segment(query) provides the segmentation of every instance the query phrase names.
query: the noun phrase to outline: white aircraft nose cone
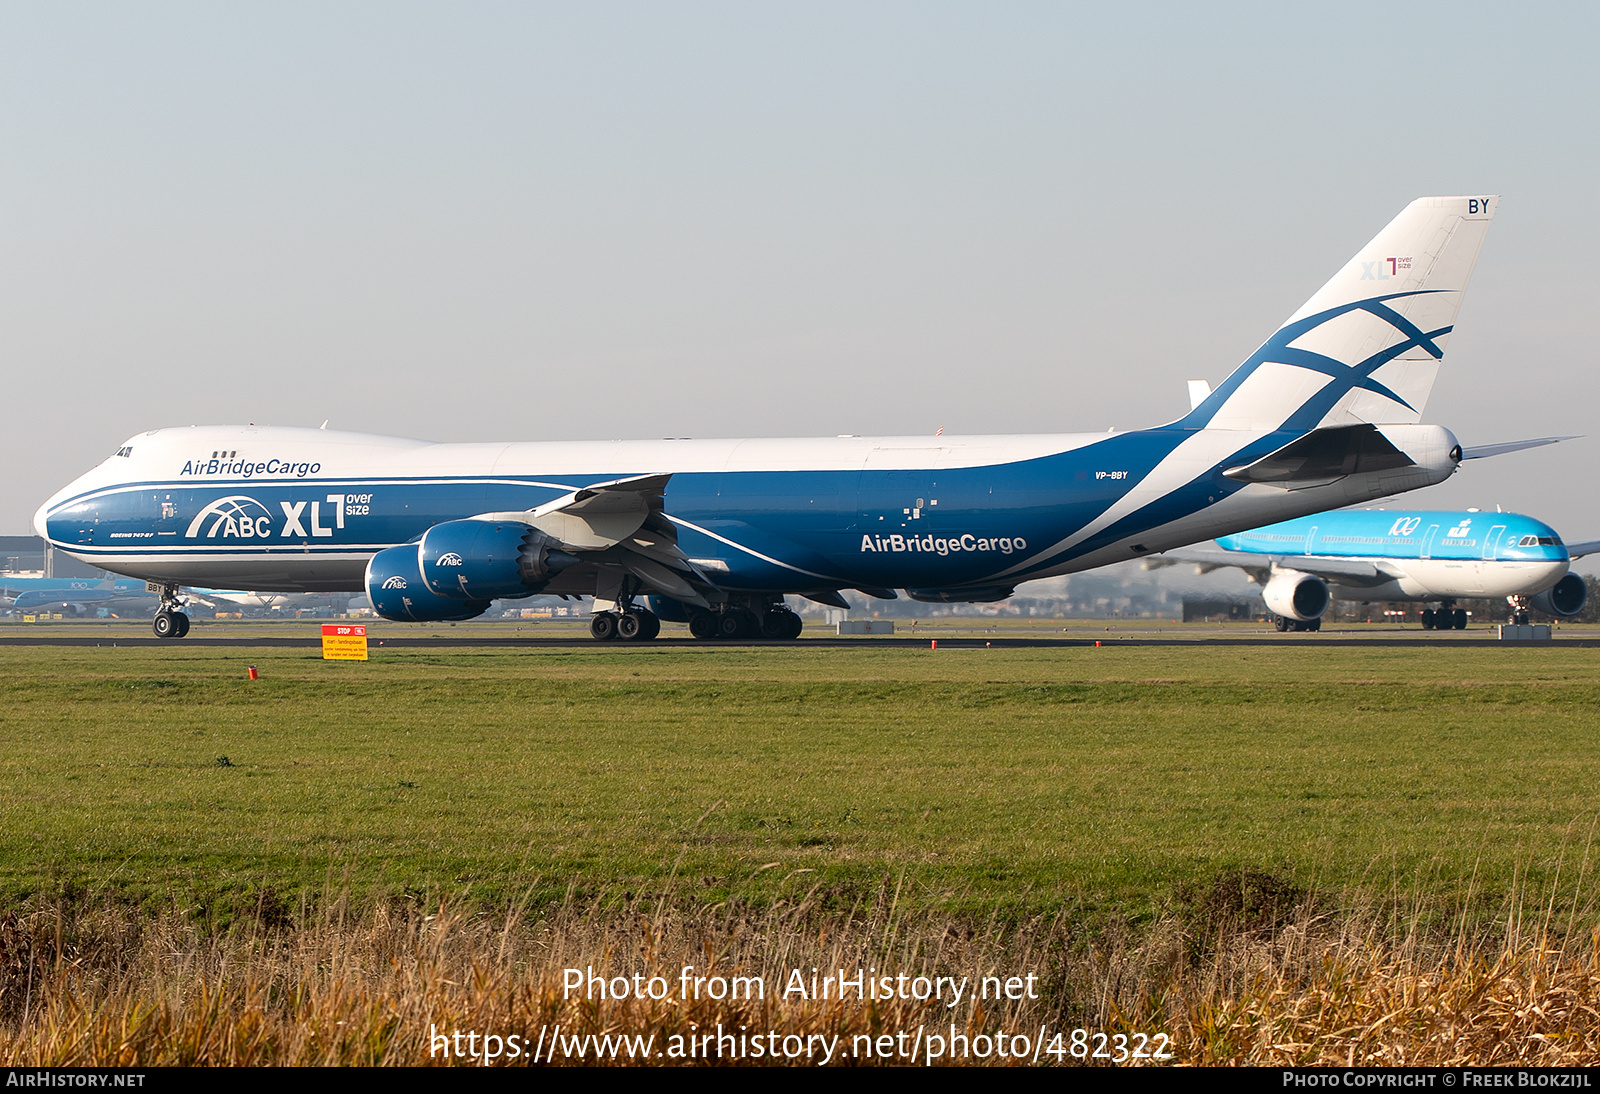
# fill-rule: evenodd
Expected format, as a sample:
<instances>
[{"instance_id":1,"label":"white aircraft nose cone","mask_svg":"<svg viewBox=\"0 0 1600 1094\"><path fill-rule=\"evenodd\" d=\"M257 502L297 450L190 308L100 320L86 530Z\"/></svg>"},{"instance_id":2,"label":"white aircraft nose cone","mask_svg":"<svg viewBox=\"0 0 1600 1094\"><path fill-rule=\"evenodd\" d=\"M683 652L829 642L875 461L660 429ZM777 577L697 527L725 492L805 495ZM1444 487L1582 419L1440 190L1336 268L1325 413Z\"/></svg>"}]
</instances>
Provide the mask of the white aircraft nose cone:
<instances>
[{"instance_id":1,"label":"white aircraft nose cone","mask_svg":"<svg viewBox=\"0 0 1600 1094\"><path fill-rule=\"evenodd\" d=\"M47 520L48 510L48 503L41 505L33 516L33 528L40 537L48 540Z\"/></svg>"}]
</instances>

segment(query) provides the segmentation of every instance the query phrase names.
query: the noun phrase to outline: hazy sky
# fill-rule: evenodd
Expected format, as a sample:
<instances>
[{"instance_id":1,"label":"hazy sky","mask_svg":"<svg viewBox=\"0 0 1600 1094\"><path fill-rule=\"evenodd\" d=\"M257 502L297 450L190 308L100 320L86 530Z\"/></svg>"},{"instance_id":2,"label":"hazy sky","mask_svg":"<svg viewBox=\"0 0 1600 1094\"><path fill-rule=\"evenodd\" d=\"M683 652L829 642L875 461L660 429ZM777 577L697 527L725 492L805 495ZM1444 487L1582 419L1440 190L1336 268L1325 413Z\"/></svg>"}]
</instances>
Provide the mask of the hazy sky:
<instances>
[{"instance_id":1,"label":"hazy sky","mask_svg":"<svg viewBox=\"0 0 1600 1094\"><path fill-rule=\"evenodd\" d=\"M1405 504L1518 508L1553 522L1571 539L1600 537L1600 504L1588 474L1600 445L1595 341L1600 168L1599 5L822 4L274 4L0 4L0 348L7 375L0 532L23 532L42 499L137 432L161 425L257 421L456 439L1078 431L1158 425L1186 410L1185 379L1219 381L1395 213L1420 194L1504 194L1426 414L1470 444L1557 433L1593 434L1559 447L1479 462Z\"/></svg>"}]
</instances>

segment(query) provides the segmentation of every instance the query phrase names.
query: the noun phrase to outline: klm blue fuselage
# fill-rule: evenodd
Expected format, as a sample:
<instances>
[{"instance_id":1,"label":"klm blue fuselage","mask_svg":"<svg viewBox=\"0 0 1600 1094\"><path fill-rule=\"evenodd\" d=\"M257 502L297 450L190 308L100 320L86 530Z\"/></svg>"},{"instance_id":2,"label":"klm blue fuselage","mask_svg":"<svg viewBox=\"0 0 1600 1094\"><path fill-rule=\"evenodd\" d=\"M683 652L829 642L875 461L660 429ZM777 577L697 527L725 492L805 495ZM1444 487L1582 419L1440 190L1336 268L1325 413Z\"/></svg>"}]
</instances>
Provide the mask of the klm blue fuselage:
<instances>
[{"instance_id":1,"label":"klm blue fuselage","mask_svg":"<svg viewBox=\"0 0 1600 1094\"><path fill-rule=\"evenodd\" d=\"M1547 562L1568 562L1568 553L1558 534L1548 525L1524 514L1465 511L1346 510L1322 513L1218 538L1217 545L1225 549L1266 555L1405 560Z\"/></svg>"}]
</instances>

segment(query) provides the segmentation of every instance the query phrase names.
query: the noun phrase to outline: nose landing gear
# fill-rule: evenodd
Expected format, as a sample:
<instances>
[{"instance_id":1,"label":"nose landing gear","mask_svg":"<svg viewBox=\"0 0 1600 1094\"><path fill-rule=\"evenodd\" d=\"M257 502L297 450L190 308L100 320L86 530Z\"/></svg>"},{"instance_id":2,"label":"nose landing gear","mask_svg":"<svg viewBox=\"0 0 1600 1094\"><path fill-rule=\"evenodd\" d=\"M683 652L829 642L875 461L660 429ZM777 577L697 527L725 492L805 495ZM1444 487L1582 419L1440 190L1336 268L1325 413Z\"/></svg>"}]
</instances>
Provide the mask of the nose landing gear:
<instances>
[{"instance_id":1,"label":"nose landing gear","mask_svg":"<svg viewBox=\"0 0 1600 1094\"><path fill-rule=\"evenodd\" d=\"M152 629L156 637L162 639L178 639L186 636L190 628L190 617L180 609L186 604L178 595L178 587L174 585L164 585L151 591L157 591L160 599L160 608L154 617Z\"/></svg>"}]
</instances>

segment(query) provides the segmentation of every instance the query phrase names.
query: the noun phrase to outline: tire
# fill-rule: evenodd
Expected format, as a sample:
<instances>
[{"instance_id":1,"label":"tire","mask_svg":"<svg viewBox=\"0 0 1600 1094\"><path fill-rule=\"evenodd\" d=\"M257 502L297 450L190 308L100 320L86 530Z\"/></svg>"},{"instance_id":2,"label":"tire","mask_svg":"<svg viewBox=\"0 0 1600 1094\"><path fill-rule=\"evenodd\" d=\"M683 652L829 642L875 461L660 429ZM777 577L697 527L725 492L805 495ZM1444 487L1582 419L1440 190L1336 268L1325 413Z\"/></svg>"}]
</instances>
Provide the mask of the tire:
<instances>
[{"instance_id":1,"label":"tire","mask_svg":"<svg viewBox=\"0 0 1600 1094\"><path fill-rule=\"evenodd\" d=\"M1430 609L1424 609L1421 613L1421 618L1422 628L1425 630L1435 629L1436 617L1435 612Z\"/></svg>"},{"instance_id":2,"label":"tire","mask_svg":"<svg viewBox=\"0 0 1600 1094\"><path fill-rule=\"evenodd\" d=\"M154 618L152 628L156 637L160 639L178 638L178 626L175 616L178 614L164 609L157 612Z\"/></svg>"},{"instance_id":3,"label":"tire","mask_svg":"<svg viewBox=\"0 0 1600 1094\"><path fill-rule=\"evenodd\" d=\"M785 617L789 612L776 610L764 613L760 618L760 638L767 640L779 640L784 638L788 629Z\"/></svg>"},{"instance_id":4,"label":"tire","mask_svg":"<svg viewBox=\"0 0 1600 1094\"><path fill-rule=\"evenodd\" d=\"M1274 616L1274 623L1275 629L1280 632L1287 632L1290 628L1290 622L1286 617L1278 616Z\"/></svg>"},{"instance_id":5,"label":"tire","mask_svg":"<svg viewBox=\"0 0 1600 1094\"><path fill-rule=\"evenodd\" d=\"M186 613L180 612L175 612L174 617L177 627L177 633L172 637L179 638L183 638L189 633L191 620Z\"/></svg>"},{"instance_id":6,"label":"tire","mask_svg":"<svg viewBox=\"0 0 1600 1094\"><path fill-rule=\"evenodd\" d=\"M783 636L786 640L795 640L799 638L803 630L804 624L802 618L792 610L784 613L786 617L786 624Z\"/></svg>"},{"instance_id":7,"label":"tire","mask_svg":"<svg viewBox=\"0 0 1600 1094\"><path fill-rule=\"evenodd\" d=\"M1321 627L1321 618L1309 621L1305 626L1305 629L1312 632L1319 632Z\"/></svg>"},{"instance_id":8,"label":"tire","mask_svg":"<svg viewBox=\"0 0 1600 1094\"><path fill-rule=\"evenodd\" d=\"M602 612L592 616L590 628L591 637L600 641L608 641L617 637L617 617L611 612Z\"/></svg>"},{"instance_id":9,"label":"tire","mask_svg":"<svg viewBox=\"0 0 1600 1094\"><path fill-rule=\"evenodd\" d=\"M642 629L642 621L637 611L628 611L617 616L615 623L615 637L622 640L633 641L639 639Z\"/></svg>"},{"instance_id":10,"label":"tire","mask_svg":"<svg viewBox=\"0 0 1600 1094\"><path fill-rule=\"evenodd\" d=\"M640 611L642 628L638 637L639 641L647 641L655 639L660 634L661 620L655 613L648 611Z\"/></svg>"},{"instance_id":11,"label":"tire","mask_svg":"<svg viewBox=\"0 0 1600 1094\"><path fill-rule=\"evenodd\" d=\"M717 637L726 640L733 640L747 637L748 626L745 617L748 613L736 609L721 614L716 620L716 629Z\"/></svg>"},{"instance_id":12,"label":"tire","mask_svg":"<svg viewBox=\"0 0 1600 1094\"><path fill-rule=\"evenodd\" d=\"M691 614L689 621L689 629L692 637L702 640L715 639L718 635L717 620L715 616L708 612L698 611Z\"/></svg>"},{"instance_id":13,"label":"tire","mask_svg":"<svg viewBox=\"0 0 1600 1094\"><path fill-rule=\"evenodd\" d=\"M1466 630L1468 619L1466 610L1462 609L1457 609L1454 613L1454 629L1459 630Z\"/></svg>"}]
</instances>

